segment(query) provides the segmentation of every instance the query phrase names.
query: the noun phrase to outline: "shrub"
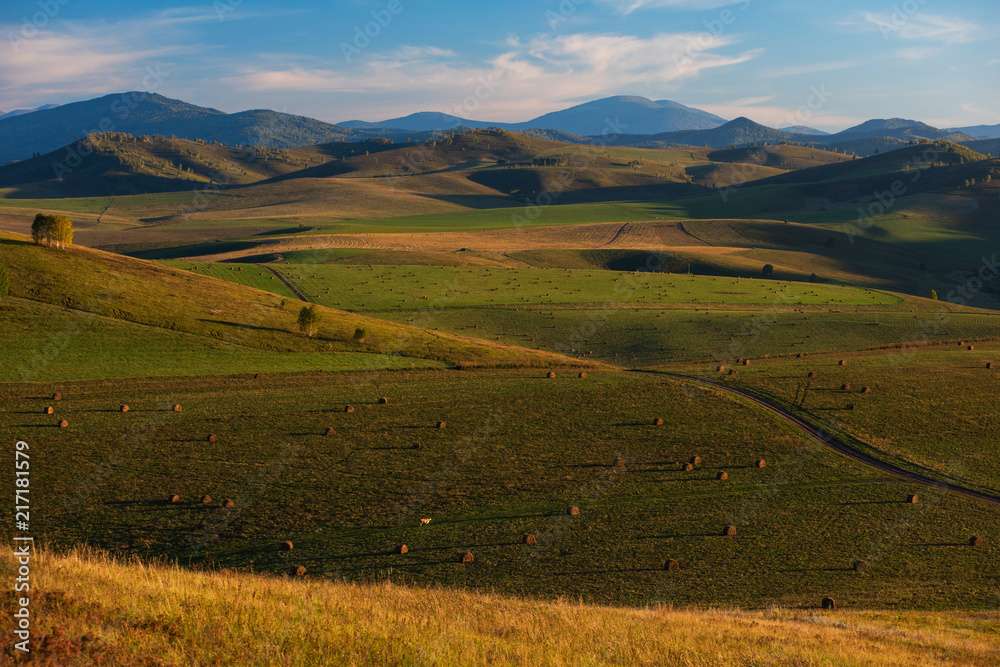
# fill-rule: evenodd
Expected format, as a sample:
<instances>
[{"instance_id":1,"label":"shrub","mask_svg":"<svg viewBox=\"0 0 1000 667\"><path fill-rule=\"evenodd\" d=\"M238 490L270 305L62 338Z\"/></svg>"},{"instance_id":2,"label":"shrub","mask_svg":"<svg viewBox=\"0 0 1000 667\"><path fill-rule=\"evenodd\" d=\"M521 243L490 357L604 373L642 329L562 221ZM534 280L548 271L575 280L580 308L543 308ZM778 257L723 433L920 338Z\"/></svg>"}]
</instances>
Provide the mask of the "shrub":
<instances>
[{"instance_id":1,"label":"shrub","mask_svg":"<svg viewBox=\"0 0 1000 667\"><path fill-rule=\"evenodd\" d=\"M765 264L762 269L762 274L768 276L773 275L774 272L774 268L772 264Z\"/></svg>"},{"instance_id":2,"label":"shrub","mask_svg":"<svg viewBox=\"0 0 1000 667\"><path fill-rule=\"evenodd\" d=\"M353 336L354 340L359 342L363 342L367 336L367 332L364 328L358 327L355 331Z\"/></svg>"}]
</instances>

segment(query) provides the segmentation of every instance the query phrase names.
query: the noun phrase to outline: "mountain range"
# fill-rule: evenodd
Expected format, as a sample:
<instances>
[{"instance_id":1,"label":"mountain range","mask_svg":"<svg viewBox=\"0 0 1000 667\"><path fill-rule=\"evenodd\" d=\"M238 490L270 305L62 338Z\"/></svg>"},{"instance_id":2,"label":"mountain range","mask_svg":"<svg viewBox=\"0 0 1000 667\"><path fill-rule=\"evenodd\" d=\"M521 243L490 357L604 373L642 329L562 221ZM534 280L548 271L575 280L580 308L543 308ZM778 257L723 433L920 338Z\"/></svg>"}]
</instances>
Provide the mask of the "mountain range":
<instances>
[{"instance_id":1,"label":"mountain range","mask_svg":"<svg viewBox=\"0 0 1000 667\"><path fill-rule=\"evenodd\" d=\"M897 118L872 120L832 135L802 125L776 130L742 117L729 121L710 113L667 100L654 101L634 96L615 96L589 102L520 123L496 123L472 120L436 112L422 112L379 122L349 121L336 125L306 117L262 109L228 113L153 94L132 91L64 105L47 105L34 110L10 112L0 117L0 165L60 149L93 132L120 132L135 135L159 135L216 142L233 146L253 145L274 148L291 148L335 142L387 139L398 142L422 141L441 131L494 127L554 140L583 143L599 136L608 143L638 147L705 146L716 148L780 142L811 144L862 155L898 148L912 141L943 139L963 143L990 136L999 126L964 127L972 132L941 130L917 121Z\"/></svg>"}]
</instances>

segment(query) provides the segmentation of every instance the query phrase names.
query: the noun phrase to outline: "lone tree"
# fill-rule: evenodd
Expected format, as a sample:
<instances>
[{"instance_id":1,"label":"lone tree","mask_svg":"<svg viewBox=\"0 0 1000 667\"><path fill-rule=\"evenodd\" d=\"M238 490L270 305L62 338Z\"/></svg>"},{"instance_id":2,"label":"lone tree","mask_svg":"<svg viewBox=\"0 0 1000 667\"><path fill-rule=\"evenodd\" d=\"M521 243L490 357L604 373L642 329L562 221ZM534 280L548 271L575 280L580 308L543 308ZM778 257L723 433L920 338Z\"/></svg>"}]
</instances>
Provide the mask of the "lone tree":
<instances>
[{"instance_id":1,"label":"lone tree","mask_svg":"<svg viewBox=\"0 0 1000 667\"><path fill-rule=\"evenodd\" d=\"M311 337L317 332L317 325L321 318L321 313L317 312L315 306L305 306L301 308L298 318L298 323L300 331Z\"/></svg>"},{"instance_id":2,"label":"lone tree","mask_svg":"<svg viewBox=\"0 0 1000 667\"><path fill-rule=\"evenodd\" d=\"M367 335L367 331L363 328L357 327L354 333L354 340L358 342L364 342L365 339Z\"/></svg>"},{"instance_id":3,"label":"lone tree","mask_svg":"<svg viewBox=\"0 0 1000 667\"><path fill-rule=\"evenodd\" d=\"M929 294L929 298L933 300L938 300L938 295L936 291L937 290L932 289Z\"/></svg>"},{"instance_id":4,"label":"lone tree","mask_svg":"<svg viewBox=\"0 0 1000 667\"><path fill-rule=\"evenodd\" d=\"M0 299L1 299L9 294L9 279L5 265L0 264Z\"/></svg>"},{"instance_id":5,"label":"lone tree","mask_svg":"<svg viewBox=\"0 0 1000 667\"><path fill-rule=\"evenodd\" d=\"M36 244L41 244L43 240L47 246L61 248L72 244L74 233L72 222L66 216L56 215L45 215L39 212L33 221L31 230L33 239Z\"/></svg>"},{"instance_id":6,"label":"lone tree","mask_svg":"<svg viewBox=\"0 0 1000 667\"><path fill-rule=\"evenodd\" d=\"M762 269L762 274L768 276L773 275L774 272L774 268L772 264L765 264Z\"/></svg>"}]
</instances>

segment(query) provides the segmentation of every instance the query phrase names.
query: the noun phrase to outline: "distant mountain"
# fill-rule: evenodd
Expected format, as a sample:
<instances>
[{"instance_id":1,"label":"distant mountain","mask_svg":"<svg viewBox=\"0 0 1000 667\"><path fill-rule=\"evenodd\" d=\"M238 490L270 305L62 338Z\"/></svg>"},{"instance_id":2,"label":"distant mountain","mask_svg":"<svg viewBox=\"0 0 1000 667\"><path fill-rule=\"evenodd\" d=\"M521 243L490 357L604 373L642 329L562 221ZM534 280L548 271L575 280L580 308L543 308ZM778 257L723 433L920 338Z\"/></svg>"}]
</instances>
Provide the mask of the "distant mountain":
<instances>
[{"instance_id":1,"label":"distant mountain","mask_svg":"<svg viewBox=\"0 0 1000 667\"><path fill-rule=\"evenodd\" d=\"M948 132L959 132L970 135L977 138L993 139L1000 138L1000 124L995 125L982 125L954 128L950 128Z\"/></svg>"},{"instance_id":2,"label":"distant mountain","mask_svg":"<svg viewBox=\"0 0 1000 667\"><path fill-rule=\"evenodd\" d=\"M874 119L827 137L823 140L836 141L843 141L870 137L890 137L898 139L908 140L930 139L928 140L944 139L956 142L974 140L974 137L962 133L938 129L921 122L897 118L891 119Z\"/></svg>"},{"instance_id":3,"label":"distant mountain","mask_svg":"<svg viewBox=\"0 0 1000 667\"><path fill-rule=\"evenodd\" d=\"M611 144L644 147L697 146L707 146L713 148L739 147L760 143L778 143L782 142L807 143L815 143L816 137L811 135L795 134L763 126L743 116L718 127L710 129L671 132L645 136L628 134L610 138Z\"/></svg>"},{"instance_id":4,"label":"distant mountain","mask_svg":"<svg viewBox=\"0 0 1000 667\"><path fill-rule=\"evenodd\" d=\"M794 126L779 128L783 131L795 134L815 135L820 136L825 135L829 135L830 133L806 126L798 125L799 126Z\"/></svg>"},{"instance_id":5,"label":"distant mountain","mask_svg":"<svg viewBox=\"0 0 1000 667\"><path fill-rule=\"evenodd\" d=\"M597 136L609 131L633 134L655 134L673 131L715 128L727 121L715 115L668 100L653 101L646 98L634 96L615 96L578 105L567 109L546 114L525 122L511 123L476 121L436 112L422 112L378 122L352 120L339 123L340 127L369 130L397 129L419 131L450 130L461 126L475 128L495 127L515 131L532 129L553 130L581 136Z\"/></svg>"},{"instance_id":6,"label":"distant mountain","mask_svg":"<svg viewBox=\"0 0 1000 667\"><path fill-rule=\"evenodd\" d=\"M120 132L136 135L160 135L244 145L264 145L270 148L289 148L338 141L358 141L376 136L370 132L340 127L309 118L267 110L255 110L230 114L158 95L139 92L128 92L0 119L0 164L29 158L35 153L46 153L70 144L92 132ZM406 140L405 131L379 134L396 140Z\"/></svg>"},{"instance_id":7,"label":"distant mountain","mask_svg":"<svg viewBox=\"0 0 1000 667\"><path fill-rule=\"evenodd\" d=\"M0 121L1 119L23 115L39 111L51 109L60 106L55 104L47 104L33 109L19 109L4 113L0 111Z\"/></svg>"}]
</instances>

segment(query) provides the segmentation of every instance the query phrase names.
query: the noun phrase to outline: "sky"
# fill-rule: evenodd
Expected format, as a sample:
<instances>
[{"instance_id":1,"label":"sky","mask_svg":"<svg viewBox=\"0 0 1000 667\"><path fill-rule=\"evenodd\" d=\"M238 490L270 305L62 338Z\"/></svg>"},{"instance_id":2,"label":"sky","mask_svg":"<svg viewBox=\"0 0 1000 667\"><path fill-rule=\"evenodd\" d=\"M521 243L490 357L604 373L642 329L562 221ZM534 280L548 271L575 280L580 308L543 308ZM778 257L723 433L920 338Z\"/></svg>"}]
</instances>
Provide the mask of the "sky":
<instances>
[{"instance_id":1,"label":"sky","mask_svg":"<svg viewBox=\"0 0 1000 667\"><path fill-rule=\"evenodd\" d=\"M259 0L202 0L194 3L141 0L4 0L0 19L0 111L77 101L129 90L142 90L229 112L267 108L335 123L355 119L378 121L420 111L439 111L481 121L517 122L598 98L619 94L672 100L729 118L744 116L773 127L806 125L834 132L873 118L903 117L942 127L1000 123L1000 8L998 0L837 0L505 0L501 3L448 0L345 0L266 2Z\"/></svg>"}]
</instances>

